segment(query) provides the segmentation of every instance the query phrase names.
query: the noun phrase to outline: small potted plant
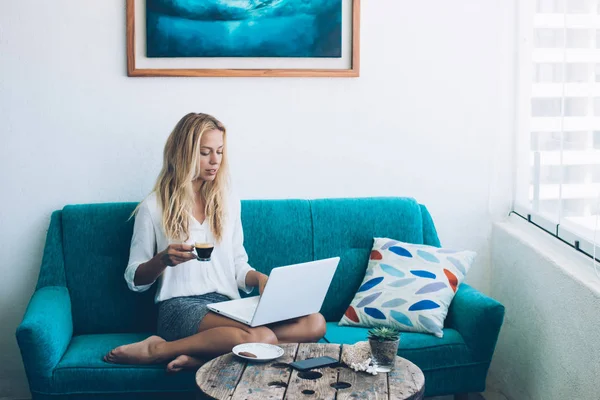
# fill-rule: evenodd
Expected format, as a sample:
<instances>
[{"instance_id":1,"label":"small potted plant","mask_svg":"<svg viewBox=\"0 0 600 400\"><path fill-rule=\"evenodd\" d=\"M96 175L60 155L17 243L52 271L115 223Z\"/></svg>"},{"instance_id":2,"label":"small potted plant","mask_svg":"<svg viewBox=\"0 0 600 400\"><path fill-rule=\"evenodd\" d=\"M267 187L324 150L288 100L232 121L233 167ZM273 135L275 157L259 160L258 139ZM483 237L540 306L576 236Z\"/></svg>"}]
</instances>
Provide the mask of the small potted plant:
<instances>
[{"instance_id":1,"label":"small potted plant","mask_svg":"<svg viewBox=\"0 0 600 400\"><path fill-rule=\"evenodd\" d=\"M373 364L378 372L389 372L393 369L395 362L395 358L398 350L400 333L398 330L386 327L376 327L368 331L368 338L371 350L372 360Z\"/></svg>"}]
</instances>

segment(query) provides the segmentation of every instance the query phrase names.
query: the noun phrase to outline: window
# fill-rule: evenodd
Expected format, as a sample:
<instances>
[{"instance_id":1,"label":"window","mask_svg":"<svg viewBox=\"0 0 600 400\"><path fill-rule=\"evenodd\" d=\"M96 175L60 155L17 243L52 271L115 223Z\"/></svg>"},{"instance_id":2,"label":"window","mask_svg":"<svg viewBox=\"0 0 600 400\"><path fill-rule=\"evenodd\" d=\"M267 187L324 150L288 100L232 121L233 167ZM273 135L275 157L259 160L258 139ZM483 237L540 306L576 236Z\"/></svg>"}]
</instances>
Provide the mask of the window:
<instances>
[{"instance_id":1,"label":"window","mask_svg":"<svg viewBox=\"0 0 600 400\"><path fill-rule=\"evenodd\" d=\"M519 0L519 41L517 139L517 165L514 210L544 229L588 254L593 255L593 240L600 242L600 233L595 237L600 195L600 0Z\"/></svg>"}]
</instances>

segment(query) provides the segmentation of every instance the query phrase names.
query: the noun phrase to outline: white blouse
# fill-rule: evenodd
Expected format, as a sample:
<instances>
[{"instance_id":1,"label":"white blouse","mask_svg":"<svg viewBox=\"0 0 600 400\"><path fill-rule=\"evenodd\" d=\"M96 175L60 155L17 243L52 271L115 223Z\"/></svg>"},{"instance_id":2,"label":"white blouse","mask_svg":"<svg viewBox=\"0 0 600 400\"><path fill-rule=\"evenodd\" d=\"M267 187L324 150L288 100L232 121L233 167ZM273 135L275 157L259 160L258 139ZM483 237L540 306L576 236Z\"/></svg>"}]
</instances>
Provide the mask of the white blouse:
<instances>
[{"instance_id":1,"label":"white blouse","mask_svg":"<svg viewBox=\"0 0 600 400\"><path fill-rule=\"evenodd\" d=\"M202 242L211 241L216 244L209 262L201 262L194 259L165 269L158 279L158 286L155 297L156 303L175 297L198 295L215 292L225 295L233 299L240 298L238 288L248 293L252 290L245 285L246 274L253 269L248 263L248 257L243 245L243 233L241 221L241 204L238 198L228 198L228 211L221 242L215 242L211 231L207 224L207 219L201 224L190 214L190 238L184 243L194 245L195 241ZM169 244L182 242L167 239L162 224L162 213L158 203L157 194L154 192L143 201L136 215L131 243L129 261L124 276L130 289L137 292L147 291L154 282L147 285L134 285L134 276L139 265L148 261L161 251L165 250Z\"/></svg>"}]
</instances>

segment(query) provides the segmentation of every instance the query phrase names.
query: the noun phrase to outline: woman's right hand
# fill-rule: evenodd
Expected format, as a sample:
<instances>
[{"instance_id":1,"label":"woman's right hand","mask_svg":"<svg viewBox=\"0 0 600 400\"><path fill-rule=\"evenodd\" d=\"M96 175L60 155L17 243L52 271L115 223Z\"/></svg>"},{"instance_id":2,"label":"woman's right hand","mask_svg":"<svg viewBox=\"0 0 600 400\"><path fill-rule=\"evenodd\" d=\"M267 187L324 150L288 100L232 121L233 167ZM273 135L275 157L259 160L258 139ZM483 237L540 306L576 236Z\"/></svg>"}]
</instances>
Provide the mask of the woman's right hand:
<instances>
[{"instance_id":1,"label":"woman's right hand","mask_svg":"<svg viewBox=\"0 0 600 400\"><path fill-rule=\"evenodd\" d=\"M188 244L170 244L167 248L158 254L160 261L166 266L172 267L177 265L197 258L196 254L192 252L194 248Z\"/></svg>"}]
</instances>

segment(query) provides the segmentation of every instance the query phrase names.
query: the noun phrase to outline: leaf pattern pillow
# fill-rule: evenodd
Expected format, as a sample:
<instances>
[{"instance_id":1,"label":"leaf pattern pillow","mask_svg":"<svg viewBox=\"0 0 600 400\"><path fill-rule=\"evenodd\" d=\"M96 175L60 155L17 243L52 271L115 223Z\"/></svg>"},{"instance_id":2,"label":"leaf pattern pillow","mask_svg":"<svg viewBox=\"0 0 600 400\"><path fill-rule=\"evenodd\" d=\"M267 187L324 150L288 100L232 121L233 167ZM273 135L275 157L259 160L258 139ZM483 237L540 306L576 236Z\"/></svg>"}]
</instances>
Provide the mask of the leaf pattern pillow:
<instances>
[{"instance_id":1,"label":"leaf pattern pillow","mask_svg":"<svg viewBox=\"0 0 600 400\"><path fill-rule=\"evenodd\" d=\"M443 334L443 325L451 302L458 287L464 279L476 255L474 251L460 251L406 243L387 238L375 238L369 262L364 279L353 300L339 323L342 326L360 326L365 327L386 326L395 328L401 331L428 333L441 338Z\"/></svg>"}]
</instances>

